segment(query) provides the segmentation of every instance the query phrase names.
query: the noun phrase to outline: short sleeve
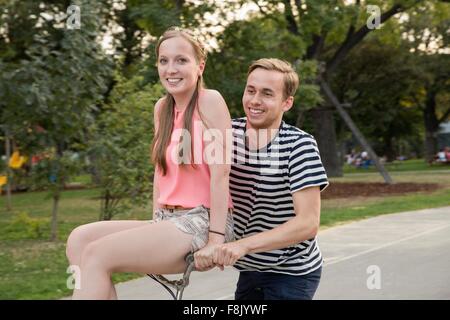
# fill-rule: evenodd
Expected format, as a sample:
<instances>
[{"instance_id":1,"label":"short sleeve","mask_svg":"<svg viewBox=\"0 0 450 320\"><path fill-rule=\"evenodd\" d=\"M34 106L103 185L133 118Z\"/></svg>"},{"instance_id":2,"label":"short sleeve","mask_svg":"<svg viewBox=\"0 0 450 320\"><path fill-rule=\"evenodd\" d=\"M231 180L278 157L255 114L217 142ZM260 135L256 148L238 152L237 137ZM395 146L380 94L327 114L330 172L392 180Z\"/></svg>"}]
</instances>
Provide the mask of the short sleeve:
<instances>
[{"instance_id":1,"label":"short sleeve","mask_svg":"<svg viewBox=\"0 0 450 320\"><path fill-rule=\"evenodd\" d=\"M290 152L288 168L289 172L290 191L292 193L308 187L319 186L321 191L325 189L329 184L325 169L323 166L316 141L311 135L302 135L294 144Z\"/></svg>"}]
</instances>

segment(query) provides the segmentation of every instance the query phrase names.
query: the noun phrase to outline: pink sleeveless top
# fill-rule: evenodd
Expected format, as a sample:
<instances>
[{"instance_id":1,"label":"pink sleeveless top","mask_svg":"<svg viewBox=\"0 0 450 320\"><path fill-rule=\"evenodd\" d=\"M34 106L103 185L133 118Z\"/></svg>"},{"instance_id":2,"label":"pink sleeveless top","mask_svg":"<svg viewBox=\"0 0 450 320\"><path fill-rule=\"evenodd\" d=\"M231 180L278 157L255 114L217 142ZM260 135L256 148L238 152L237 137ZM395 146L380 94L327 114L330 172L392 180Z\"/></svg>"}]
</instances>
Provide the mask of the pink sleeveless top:
<instances>
[{"instance_id":1,"label":"pink sleeveless top","mask_svg":"<svg viewBox=\"0 0 450 320\"><path fill-rule=\"evenodd\" d=\"M159 197L157 201L159 205L176 205L188 208L193 208L202 205L210 209L210 172L209 167L203 156L204 147L202 122L197 110L193 113L192 134L192 151L191 158L194 163L195 167L190 164L184 165L179 165L177 154L179 141L183 126L184 110L180 111L174 106L175 113L173 130L171 137L171 141L166 151L167 172L165 176L157 165L155 172L159 183ZM233 208L230 193L228 196L229 202L228 207Z\"/></svg>"}]
</instances>

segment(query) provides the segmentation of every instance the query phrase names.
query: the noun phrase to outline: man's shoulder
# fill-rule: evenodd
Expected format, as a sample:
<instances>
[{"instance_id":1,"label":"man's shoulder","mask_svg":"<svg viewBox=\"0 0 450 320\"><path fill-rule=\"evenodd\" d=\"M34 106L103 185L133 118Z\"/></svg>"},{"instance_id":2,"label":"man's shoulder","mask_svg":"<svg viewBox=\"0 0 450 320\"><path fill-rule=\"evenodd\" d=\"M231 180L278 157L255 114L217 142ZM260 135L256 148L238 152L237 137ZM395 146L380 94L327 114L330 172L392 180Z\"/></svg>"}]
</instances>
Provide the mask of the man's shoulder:
<instances>
[{"instance_id":1,"label":"man's shoulder","mask_svg":"<svg viewBox=\"0 0 450 320\"><path fill-rule=\"evenodd\" d=\"M314 136L303 130L299 128L284 122L283 121L279 135L280 137L280 142L286 141L285 142L297 144L309 141L315 143L316 143L315 140Z\"/></svg>"},{"instance_id":2,"label":"man's shoulder","mask_svg":"<svg viewBox=\"0 0 450 320\"><path fill-rule=\"evenodd\" d=\"M231 122L232 122L232 126L234 130L235 129L245 128L246 124L246 117L242 117L238 118L233 118Z\"/></svg>"}]
</instances>

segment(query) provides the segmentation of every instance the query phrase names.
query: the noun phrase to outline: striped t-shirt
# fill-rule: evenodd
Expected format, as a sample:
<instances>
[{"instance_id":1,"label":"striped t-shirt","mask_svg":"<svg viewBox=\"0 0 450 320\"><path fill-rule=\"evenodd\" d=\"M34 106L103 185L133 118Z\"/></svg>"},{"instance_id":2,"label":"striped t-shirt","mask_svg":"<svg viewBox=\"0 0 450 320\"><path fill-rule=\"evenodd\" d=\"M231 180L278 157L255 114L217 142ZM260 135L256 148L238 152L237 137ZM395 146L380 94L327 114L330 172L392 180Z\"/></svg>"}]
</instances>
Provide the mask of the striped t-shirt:
<instances>
[{"instance_id":1,"label":"striped t-shirt","mask_svg":"<svg viewBox=\"0 0 450 320\"><path fill-rule=\"evenodd\" d=\"M295 216L292 193L307 187L319 186L322 191L328 184L327 177L319 155L318 148L314 137L297 128L282 122L277 134L267 146L258 150L251 150L245 145L246 127L246 118L240 118L232 120L233 132L233 142L232 163L230 177L230 190L234 208L234 226L236 240L272 229L282 224ZM314 271L322 265L322 256L315 237L286 248L257 253L249 254L238 260L234 266L240 271L251 271L272 272L296 275L303 275Z\"/></svg>"}]
</instances>

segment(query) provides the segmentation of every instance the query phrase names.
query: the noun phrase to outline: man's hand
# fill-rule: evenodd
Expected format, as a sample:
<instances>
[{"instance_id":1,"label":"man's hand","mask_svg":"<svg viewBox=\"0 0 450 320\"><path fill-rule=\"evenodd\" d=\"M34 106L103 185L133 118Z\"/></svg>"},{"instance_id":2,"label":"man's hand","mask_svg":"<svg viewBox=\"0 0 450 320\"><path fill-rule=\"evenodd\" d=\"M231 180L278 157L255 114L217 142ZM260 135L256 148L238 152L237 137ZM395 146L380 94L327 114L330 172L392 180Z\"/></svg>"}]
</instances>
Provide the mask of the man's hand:
<instances>
[{"instance_id":1,"label":"man's hand","mask_svg":"<svg viewBox=\"0 0 450 320\"><path fill-rule=\"evenodd\" d=\"M238 241L227 243L215 247L213 258L213 263L218 266L223 270L223 266L230 266L235 265L236 261L248 253L248 248Z\"/></svg>"},{"instance_id":2,"label":"man's hand","mask_svg":"<svg viewBox=\"0 0 450 320\"><path fill-rule=\"evenodd\" d=\"M213 257L215 250L221 244L217 244L209 243L207 245L198 251L194 253L195 270L200 271L207 271L215 267L215 265L213 261ZM221 269L223 270L223 266Z\"/></svg>"}]
</instances>

